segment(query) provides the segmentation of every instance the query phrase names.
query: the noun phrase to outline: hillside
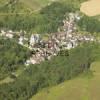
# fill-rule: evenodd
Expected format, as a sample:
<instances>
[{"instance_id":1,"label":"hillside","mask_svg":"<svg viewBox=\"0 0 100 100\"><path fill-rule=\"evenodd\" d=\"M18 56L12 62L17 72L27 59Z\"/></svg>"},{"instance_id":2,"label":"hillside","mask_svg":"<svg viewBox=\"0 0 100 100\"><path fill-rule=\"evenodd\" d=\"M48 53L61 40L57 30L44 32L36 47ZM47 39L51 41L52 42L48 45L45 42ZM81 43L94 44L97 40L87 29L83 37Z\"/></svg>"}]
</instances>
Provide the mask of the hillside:
<instances>
[{"instance_id":1,"label":"hillside","mask_svg":"<svg viewBox=\"0 0 100 100\"><path fill-rule=\"evenodd\" d=\"M63 83L57 86L51 88L45 89L34 96L33 97L31 100L41 100L39 99L44 100L99 100L100 98L100 94L99 96L100 90L100 84L99 86L100 82L100 62L96 62L91 65L91 69L92 73L84 74L85 75L80 75L80 76L76 78Z\"/></svg>"},{"instance_id":2,"label":"hillside","mask_svg":"<svg viewBox=\"0 0 100 100\"><path fill-rule=\"evenodd\" d=\"M0 28L6 28L11 30L15 30L19 31L20 30L24 30L30 32L30 31L36 33L42 34L47 33L52 33L57 32L58 26L59 28L62 24L62 20L64 19L65 12L66 13L72 12L79 11L80 5L80 3L84 1L84 0L63 0L58 2L54 2L52 0L46 0L42 1L38 0L39 1L33 0L34 1L24 0L20 0L15 2L12 0L10 0L14 2L8 2L7 0L3 1L0 0ZM53 2L53 3L50 4L50 2ZM73 1L73 3L71 2ZM49 6L48 4L49 2ZM36 4L36 8L35 6ZM32 8L33 6L33 10ZM46 5L48 6L45 6ZM46 7L43 7L44 6ZM41 11L38 11L39 10Z\"/></svg>"},{"instance_id":3,"label":"hillside","mask_svg":"<svg viewBox=\"0 0 100 100\"><path fill-rule=\"evenodd\" d=\"M25 5L33 9L34 10L40 9L42 7L46 5L52 1L54 0L21 0L19 1L25 4Z\"/></svg>"},{"instance_id":4,"label":"hillside","mask_svg":"<svg viewBox=\"0 0 100 100\"><path fill-rule=\"evenodd\" d=\"M2 16L3 14L1 13L4 13L6 11L7 14L10 10L11 13L13 9L13 12L22 13L22 12L26 12L29 11L27 12L33 11L37 11L46 6L51 4L53 2L59 1L60 2L64 2L65 4L69 2L72 4L75 4L75 6L80 6L80 2L81 3L85 1L87 0L61 0L63 1L57 0L0 0L0 12Z\"/></svg>"},{"instance_id":5,"label":"hillside","mask_svg":"<svg viewBox=\"0 0 100 100\"><path fill-rule=\"evenodd\" d=\"M29 11L35 11L39 10L43 7L50 4L52 2L57 0L2 0L4 1L0 0L0 12L2 12L6 11L6 13L11 10L11 12L13 8L14 12L18 11L16 12L19 13Z\"/></svg>"}]
</instances>

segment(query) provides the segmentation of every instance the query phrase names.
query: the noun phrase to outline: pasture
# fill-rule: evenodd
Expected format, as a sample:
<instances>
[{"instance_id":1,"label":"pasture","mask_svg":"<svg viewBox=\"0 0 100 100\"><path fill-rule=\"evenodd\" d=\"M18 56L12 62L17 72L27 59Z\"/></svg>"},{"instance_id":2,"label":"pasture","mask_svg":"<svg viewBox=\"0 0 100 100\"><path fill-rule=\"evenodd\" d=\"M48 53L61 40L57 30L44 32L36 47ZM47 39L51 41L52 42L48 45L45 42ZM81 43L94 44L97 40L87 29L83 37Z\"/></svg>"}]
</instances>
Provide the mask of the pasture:
<instances>
[{"instance_id":1,"label":"pasture","mask_svg":"<svg viewBox=\"0 0 100 100\"><path fill-rule=\"evenodd\" d=\"M100 91L100 62L98 61L99 62L94 62L91 66L91 72L90 72L83 74L76 78L65 82L57 86L51 87L53 88L48 88L41 91L37 94L34 96L33 97L31 100L100 100L100 93L99 95Z\"/></svg>"}]
</instances>

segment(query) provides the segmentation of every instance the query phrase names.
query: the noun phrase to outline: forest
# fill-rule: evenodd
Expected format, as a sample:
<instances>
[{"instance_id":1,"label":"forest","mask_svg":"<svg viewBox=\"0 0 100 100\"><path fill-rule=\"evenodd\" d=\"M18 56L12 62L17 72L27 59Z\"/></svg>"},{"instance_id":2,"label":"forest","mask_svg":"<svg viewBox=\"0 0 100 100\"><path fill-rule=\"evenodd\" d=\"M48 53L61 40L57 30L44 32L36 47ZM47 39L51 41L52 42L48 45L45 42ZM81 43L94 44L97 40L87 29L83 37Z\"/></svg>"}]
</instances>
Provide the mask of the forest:
<instances>
[{"instance_id":1,"label":"forest","mask_svg":"<svg viewBox=\"0 0 100 100\"><path fill-rule=\"evenodd\" d=\"M10 100L28 100L33 95L39 91L41 89L45 87L56 85L66 80L72 79L73 78L83 72L88 71L89 71L90 66L92 62L98 59L100 59L100 55L99 50L100 52L100 46L96 43L90 43L86 44L86 43L82 45L81 45L74 49L73 49L67 53L69 53L69 56L61 55L58 56L53 58L52 59L51 61L47 61L40 64L33 65L29 66L29 68L24 71L13 83L5 84L1 85L0 88L0 96L1 100L5 99Z\"/></svg>"},{"instance_id":2,"label":"forest","mask_svg":"<svg viewBox=\"0 0 100 100\"><path fill-rule=\"evenodd\" d=\"M6 77L11 74L11 73L15 71L19 68L23 66L24 67L23 65L26 60L29 56L30 55L30 51L28 49L24 48L18 44L13 40L5 39L1 39L0 37L0 80Z\"/></svg>"}]
</instances>

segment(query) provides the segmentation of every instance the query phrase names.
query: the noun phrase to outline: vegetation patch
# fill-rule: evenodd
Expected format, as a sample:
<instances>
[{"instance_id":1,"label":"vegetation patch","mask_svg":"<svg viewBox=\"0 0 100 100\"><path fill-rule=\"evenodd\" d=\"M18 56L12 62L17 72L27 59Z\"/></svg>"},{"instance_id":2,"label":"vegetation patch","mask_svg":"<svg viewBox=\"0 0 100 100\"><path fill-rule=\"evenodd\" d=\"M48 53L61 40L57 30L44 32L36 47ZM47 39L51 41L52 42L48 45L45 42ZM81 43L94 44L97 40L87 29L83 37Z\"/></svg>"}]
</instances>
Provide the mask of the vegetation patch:
<instances>
[{"instance_id":1,"label":"vegetation patch","mask_svg":"<svg viewBox=\"0 0 100 100\"><path fill-rule=\"evenodd\" d=\"M28 50L25 48L24 48L16 43L16 42L12 40L12 41L8 39L0 39L0 80L4 78L10 74L15 71L19 68L22 67L25 61L30 53L29 50Z\"/></svg>"}]
</instances>

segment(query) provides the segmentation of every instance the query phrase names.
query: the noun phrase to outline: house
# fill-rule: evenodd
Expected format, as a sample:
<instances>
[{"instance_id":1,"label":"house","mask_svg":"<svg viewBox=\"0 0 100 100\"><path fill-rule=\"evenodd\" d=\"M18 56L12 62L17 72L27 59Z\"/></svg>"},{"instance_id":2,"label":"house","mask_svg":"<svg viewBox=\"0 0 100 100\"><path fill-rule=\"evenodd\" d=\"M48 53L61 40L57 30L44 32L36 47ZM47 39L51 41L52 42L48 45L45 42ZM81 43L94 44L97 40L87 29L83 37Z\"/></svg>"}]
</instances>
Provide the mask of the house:
<instances>
[{"instance_id":1,"label":"house","mask_svg":"<svg viewBox=\"0 0 100 100\"><path fill-rule=\"evenodd\" d=\"M69 49L73 48L73 43L69 42L67 45L66 49L71 50Z\"/></svg>"},{"instance_id":2,"label":"house","mask_svg":"<svg viewBox=\"0 0 100 100\"><path fill-rule=\"evenodd\" d=\"M14 35L12 30L7 31L3 30L1 30L1 34L0 35L3 36L7 37L8 38L13 38Z\"/></svg>"},{"instance_id":3,"label":"house","mask_svg":"<svg viewBox=\"0 0 100 100\"><path fill-rule=\"evenodd\" d=\"M12 39L14 35L15 32L11 31L13 30L8 30L5 34L5 35L7 38L11 38Z\"/></svg>"},{"instance_id":4,"label":"house","mask_svg":"<svg viewBox=\"0 0 100 100\"><path fill-rule=\"evenodd\" d=\"M29 41L31 46L34 46L35 42L35 38L34 35L31 35L30 40L31 41Z\"/></svg>"},{"instance_id":5,"label":"house","mask_svg":"<svg viewBox=\"0 0 100 100\"><path fill-rule=\"evenodd\" d=\"M6 33L6 35L5 36L12 39L14 35L10 33Z\"/></svg>"},{"instance_id":6,"label":"house","mask_svg":"<svg viewBox=\"0 0 100 100\"><path fill-rule=\"evenodd\" d=\"M6 32L3 30L1 30L1 35L0 33L1 36L5 36Z\"/></svg>"},{"instance_id":7,"label":"house","mask_svg":"<svg viewBox=\"0 0 100 100\"><path fill-rule=\"evenodd\" d=\"M33 46L37 43L39 43L40 39L40 35L38 34L32 34L30 38L30 42L29 40L31 46Z\"/></svg>"},{"instance_id":8,"label":"house","mask_svg":"<svg viewBox=\"0 0 100 100\"><path fill-rule=\"evenodd\" d=\"M31 63L30 59L29 61L28 59L25 63L26 66L29 66Z\"/></svg>"},{"instance_id":9,"label":"house","mask_svg":"<svg viewBox=\"0 0 100 100\"><path fill-rule=\"evenodd\" d=\"M22 36L20 36L18 44L19 43L21 45L25 44L23 43L24 37Z\"/></svg>"},{"instance_id":10,"label":"house","mask_svg":"<svg viewBox=\"0 0 100 100\"><path fill-rule=\"evenodd\" d=\"M37 63L36 60L35 60L32 58L30 58L31 65L32 64L36 64Z\"/></svg>"}]
</instances>

